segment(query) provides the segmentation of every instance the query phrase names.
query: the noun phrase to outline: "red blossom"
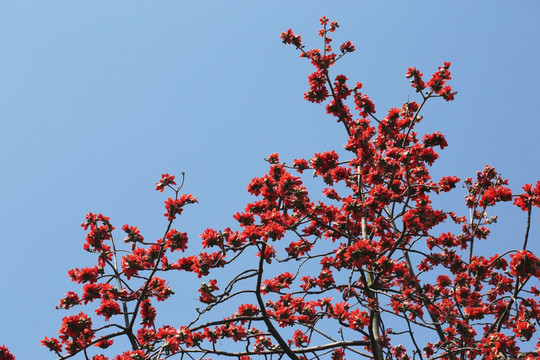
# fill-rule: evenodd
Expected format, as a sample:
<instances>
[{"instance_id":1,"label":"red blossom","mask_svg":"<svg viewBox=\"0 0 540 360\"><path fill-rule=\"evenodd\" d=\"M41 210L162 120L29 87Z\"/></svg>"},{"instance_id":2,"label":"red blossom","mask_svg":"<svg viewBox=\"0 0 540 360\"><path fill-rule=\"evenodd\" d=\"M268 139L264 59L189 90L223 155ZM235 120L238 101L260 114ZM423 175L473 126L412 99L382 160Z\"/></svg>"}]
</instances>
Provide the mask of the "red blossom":
<instances>
[{"instance_id":1,"label":"red blossom","mask_svg":"<svg viewBox=\"0 0 540 360\"><path fill-rule=\"evenodd\" d=\"M293 34L292 30L290 29L281 34L281 38L285 44L292 44L298 48L302 46L302 43L301 36Z\"/></svg>"},{"instance_id":2,"label":"red blossom","mask_svg":"<svg viewBox=\"0 0 540 360\"><path fill-rule=\"evenodd\" d=\"M113 359L116 360L143 360L150 359L144 354L146 353L142 350L137 350L133 351L128 351L124 352L120 355L118 355Z\"/></svg>"},{"instance_id":3,"label":"red blossom","mask_svg":"<svg viewBox=\"0 0 540 360\"><path fill-rule=\"evenodd\" d=\"M438 131L436 132L428 135L428 134L424 135L423 142L425 146L433 147L434 146L438 146L442 149L449 145L448 144L445 139L444 135Z\"/></svg>"},{"instance_id":4,"label":"red blossom","mask_svg":"<svg viewBox=\"0 0 540 360\"><path fill-rule=\"evenodd\" d=\"M176 184L175 180L174 182L175 176L167 174L162 174L162 177L160 181L156 183L156 190L162 192L163 192L164 188L168 186L175 185L177 185Z\"/></svg>"},{"instance_id":5,"label":"red blossom","mask_svg":"<svg viewBox=\"0 0 540 360\"><path fill-rule=\"evenodd\" d=\"M496 203L502 201L512 201L512 193L510 189L502 186L498 186L496 187L492 187L486 190L483 194L481 199L479 203L480 206L492 206Z\"/></svg>"},{"instance_id":6,"label":"red blossom","mask_svg":"<svg viewBox=\"0 0 540 360\"><path fill-rule=\"evenodd\" d=\"M203 303L211 303L216 301L216 297L212 294L214 291L220 289L216 286L217 280L213 279L211 280L210 280L208 284L206 283L202 283L200 288L199 291L201 294L199 298L199 300Z\"/></svg>"},{"instance_id":7,"label":"red blossom","mask_svg":"<svg viewBox=\"0 0 540 360\"><path fill-rule=\"evenodd\" d=\"M296 347L300 347L307 346L309 343L310 342L308 337L305 333L300 330L296 330L293 335L293 341Z\"/></svg>"},{"instance_id":8,"label":"red blossom","mask_svg":"<svg viewBox=\"0 0 540 360\"><path fill-rule=\"evenodd\" d=\"M71 292L66 293L66 297L62 299L61 298L60 304L58 308L68 309L73 306L77 305L81 302L80 301L78 294L70 291Z\"/></svg>"},{"instance_id":9,"label":"red blossom","mask_svg":"<svg viewBox=\"0 0 540 360\"><path fill-rule=\"evenodd\" d=\"M15 357L9 352L8 348L3 345L1 346L0 347L0 360L15 360Z\"/></svg>"},{"instance_id":10,"label":"red blossom","mask_svg":"<svg viewBox=\"0 0 540 360\"><path fill-rule=\"evenodd\" d=\"M513 275L521 277L536 276L540 276L540 260L532 253L526 250L523 250L511 255L510 269Z\"/></svg>"},{"instance_id":11,"label":"red blossom","mask_svg":"<svg viewBox=\"0 0 540 360\"><path fill-rule=\"evenodd\" d=\"M79 314L71 316L64 317L62 321L62 325L59 331L59 336L66 350L71 354L76 352L82 349L91 343L94 337L94 332L92 329L92 321L87 315L81 312ZM49 346L50 342L45 346Z\"/></svg>"},{"instance_id":12,"label":"red blossom","mask_svg":"<svg viewBox=\"0 0 540 360\"><path fill-rule=\"evenodd\" d=\"M452 189L456 187L456 184L461 180L455 176L446 176L440 179L438 186L439 186L439 190L444 192L448 192Z\"/></svg>"},{"instance_id":13,"label":"red blossom","mask_svg":"<svg viewBox=\"0 0 540 360\"><path fill-rule=\"evenodd\" d=\"M105 320L108 321L113 315L120 314L121 312L120 306L116 301L108 299L104 299L106 300L102 300L100 307L96 308L96 313L99 315L104 316Z\"/></svg>"},{"instance_id":14,"label":"red blossom","mask_svg":"<svg viewBox=\"0 0 540 360\"><path fill-rule=\"evenodd\" d=\"M416 89L417 92L424 90L427 86L426 85L422 79L423 74L418 71L414 66L413 68L409 68L406 74L406 78L410 78L411 84L412 82L412 87Z\"/></svg>"},{"instance_id":15,"label":"red blossom","mask_svg":"<svg viewBox=\"0 0 540 360\"><path fill-rule=\"evenodd\" d=\"M187 247L188 238L186 233L179 232L175 229L172 229L166 234L165 238L166 242L165 244L165 248L170 248L172 252L173 251L178 250L184 251L188 248Z\"/></svg>"},{"instance_id":16,"label":"red blossom","mask_svg":"<svg viewBox=\"0 0 540 360\"><path fill-rule=\"evenodd\" d=\"M540 182L539 180L533 190L532 184L527 184L523 186L524 193L517 196L514 200L514 204L520 208L525 211L529 210L533 206L540 207Z\"/></svg>"},{"instance_id":17,"label":"red blossom","mask_svg":"<svg viewBox=\"0 0 540 360\"><path fill-rule=\"evenodd\" d=\"M68 275L72 281L76 281L78 283L95 283L98 279L99 274L101 270L96 266L92 267L85 267L79 270L78 268L69 270Z\"/></svg>"},{"instance_id":18,"label":"red blossom","mask_svg":"<svg viewBox=\"0 0 540 360\"><path fill-rule=\"evenodd\" d=\"M58 352L56 353L61 352L62 348L60 343L58 339L54 338L48 339L50 338L45 337L41 342L42 346L43 346L47 347L50 351ZM7 348L4 347L4 350L7 351ZM1 351L3 349L1 348L0 348ZM9 357L5 359L9 359Z\"/></svg>"},{"instance_id":19,"label":"red blossom","mask_svg":"<svg viewBox=\"0 0 540 360\"><path fill-rule=\"evenodd\" d=\"M94 346L104 349L105 349L113 345L114 341L115 340L109 339L105 339L97 342Z\"/></svg>"},{"instance_id":20,"label":"red blossom","mask_svg":"<svg viewBox=\"0 0 540 360\"><path fill-rule=\"evenodd\" d=\"M237 316L253 316L259 314L260 310L254 305L250 304L242 304L238 309Z\"/></svg>"},{"instance_id":21,"label":"red blossom","mask_svg":"<svg viewBox=\"0 0 540 360\"><path fill-rule=\"evenodd\" d=\"M178 199L174 199L170 198L165 201L166 212L164 215L170 221L175 220L176 216L181 214L185 205L189 204L198 203L196 198L189 194L184 194Z\"/></svg>"},{"instance_id":22,"label":"red blossom","mask_svg":"<svg viewBox=\"0 0 540 360\"><path fill-rule=\"evenodd\" d=\"M343 53L350 52L354 52L356 49L354 45L353 45L351 41L348 41L344 43L340 46L340 51Z\"/></svg>"},{"instance_id":23,"label":"red blossom","mask_svg":"<svg viewBox=\"0 0 540 360\"><path fill-rule=\"evenodd\" d=\"M154 326L154 322L156 315L156 309L153 307L150 299L147 299L143 300L140 306L141 324L146 327L152 327Z\"/></svg>"},{"instance_id":24,"label":"red blossom","mask_svg":"<svg viewBox=\"0 0 540 360\"><path fill-rule=\"evenodd\" d=\"M426 101L436 98L452 101L456 93L447 83L451 78L450 63L444 63L426 84L419 69L409 68L406 75L420 98L392 108L384 118L375 117L375 104L361 91L361 82L350 88L346 75L329 76L329 68L346 53L356 51L350 40L342 43L339 55L332 52L332 37L339 24L322 16L319 34L324 40L321 49L305 50L301 37L288 30L280 35L283 43L294 45L315 68L308 78L309 89L304 96L309 102L324 103L325 109L345 129L345 149L316 152L309 161L297 158L290 167L275 153L268 155L269 172L251 180L246 190L258 198L233 216L239 229L207 229L200 235L201 247L215 252L192 252L179 257L177 250L188 251L188 235L173 228L173 221L182 214L185 206L198 202L194 195L180 195L173 175L163 174L155 189L173 188L174 196L165 201L167 223L161 239L146 242L136 226L122 225L126 244L115 242L109 217L89 212L82 226L88 232L84 248L97 255L97 265L69 270L68 277L82 287L82 292L69 291L60 301L60 308L89 305L109 324L94 328L90 317L83 312L63 318L58 338L46 338L40 342L63 360L83 351L86 359L106 360L105 355L92 355L90 347L109 348L118 338L126 336L132 349L115 356L115 360L138 360L159 357L210 356L230 353L241 360L249 360L252 353L272 357L345 359L345 351L379 359L409 359L423 352L427 358L456 359L538 358L539 345L533 350L540 312L539 295L540 259L526 247L532 206L540 207L540 182L524 185L522 194L513 195L507 181L490 165L464 181L466 210L463 214L436 207L439 193L453 191L461 180L452 174L434 182L429 168L439 157L438 150L449 146L443 134L437 131L423 135L421 111ZM521 250L506 250L500 254L478 255L477 239L488 239L497 216L485 214L499 203L511 200L529 216ZM174 281L172 270L182 270L202 277L218 271L221 291L215 278L204 281L198 290L200 305L193 312L182 304L177 310L196 319L179 327L155 324L160 303L171 298L175 284L182 298L190 299L189 280ZM396 345L405 334L413 339L414 346ZM388 326L395 319L409 328L391 330ZM314 197L307 191L312 182L320 180ZM15 358L2 345L0 359ZM361 118L355 119L348 108L353 103ZM301 175L307 169L313 169L314 180ZM448 218L453 221L443 227L437 227ZM342 329L337 336L331 334L332 329Z\"/></svg>"},{"instance_id":25,"label":"red blossom","mask_svg":"<svg viewBox=\"0 0 540 360\"><path fill-rule=\"evenodd\" d=\"M136 226L130 226L126 224L127 225L123 225L122 230L126 232L127 236L124 238L124 242L128 243L132 243L133 248L132 249L136 246L136 243L142 243L144 240L143 236L140 233Z\"/></svg>"}]
</instances>

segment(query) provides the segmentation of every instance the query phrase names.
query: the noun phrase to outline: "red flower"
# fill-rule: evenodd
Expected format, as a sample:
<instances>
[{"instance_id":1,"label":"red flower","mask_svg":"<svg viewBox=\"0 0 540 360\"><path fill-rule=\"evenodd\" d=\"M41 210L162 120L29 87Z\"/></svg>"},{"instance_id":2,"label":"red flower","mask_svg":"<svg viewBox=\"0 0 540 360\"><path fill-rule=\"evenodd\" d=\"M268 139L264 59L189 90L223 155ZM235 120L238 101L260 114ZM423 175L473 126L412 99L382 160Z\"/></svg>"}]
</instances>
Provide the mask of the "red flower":
<instances>
[{"instance_id":1,"label":"red flower","mask_svg":"<svg viewBox=\"0 0 540 360\"><path fill-rule=\"evenodd\" d=\"M523 277L532 276L536 276L540 275L540 260L532 253L526 250L523 250L511 255L510 268L512 275Z\"/></svg>"},{"instance_id":2,"label":"red flower","mask_svg":"<svg viewBox=\"0 0 540 360\"><path fill-rule=\"evenodd\" d=\"M309 340L308 336L303 332L300 330L296 330L293 335L293 340L296 347L303 347L308 345L310 341Z\"/></svg>"},{"instance_id":3,"label":"red flower","mask_svg":"<svg viewBox=\"0 0 540 360\"><path fill-rule=\"evenodd\" d=\"M48 339L50 338L45 337L41 342L42 346L48 347L47 348L51 351L57 352L61 352L61 345L58 339L54 338ZM2 348L0 346L0 352ZM6 350L8 349L6 348L5 348ZM0 359L2 359L1 356ZM8 359L10 358L5 358Z\"/></svg>"},{"instance_id":4,"label":"red flower","mask_svg":"<svg viewBox=\"0 0 540 360\"><path fill-rule=\"evenodd\" d=\"M293 30L289 29L287 31L282 33L281 35L281 39L282 39L284 44L292 44L298 48L302 47L302 40L300 35L296 35L291 31Z\"/></svg>"},{"instance_id":5,"label":"red flower","mask_svg":"<svg viewBox=\"0 0 540 360\"><path fill-rule=\"evenodd\" d=\"M109 320L111 316L122 313L119 305L116 301L105 299L107 300L102 300L100 307L99 307L95 310L98 315L104 316L106 321L108 321Z\"/></svg>"},{"instance_id":6,"label":"red flower","mask_svg":"<svg viewBox=\"0 0 540 360\"><path fill-rule=\"evenodd\" d=\"M144 360L148 359L143 350L137 350L133 351L127 351L121 354L122 355L118 355L113 359L116 360Z\"/></svg>"},{"instance_id":7,"label":"red flower","mask_svg":"<svg viewBox=\"0 0 540 360\"><path fill-rule=\"evenodd\" d=\"M79 314L71 316L64 317L62 321L62 325L59 331L61 341L65 344L66 350L71 354L78 351L91 343L94 337L94 332L92 329L92 321L87 314L80 312Z\"/></svg>"},{"instance_id":8,"label":"red flower","mask_svg":"<svg viewBox=\"0 0 540 360\"><path fill-rule=\"evenodd\" d=\"M0 346L0 360L15 360L15 357L9 352L8 348L4 346Z\"/></svg>"},{"instance_id":9,"label":"red flower","mask_svg":"<svg viewBox=\"0 0 540 360\"><path fill-rule=\"evenodd\" d=\"M204 283L202 283L200 289L198 290L201 294L199 298L199 300L203 303L211 303L216 301L216 297L212 294L212 292L219 289L216 285L217 281L217 280L213 279L211 280L210 280L208 284Z\"/></svg>"},{"instance_id":10,"label":"red flower","mask_svg":"<svg viewBox=\"0 0 540 360\"><path fill-rule=\"evenodd\" d=\"M455 176L444 176L446 177L442 177L438 184L439 188L440 191L447 192L456 187L456 184L461 180Z\"/></svg>"},{"instance_id":11,"label":"red flower","mask_svg":"<svg viewBox=\"0 0 540 360\"><path fill-rule=\"evenodd\" d=\"M115 340L109 339L105 339L97 342L94 346L97 347L104 349L105 349L113 345L114 341Z\"/></svg>"},{"instance_id":12,"label":"red flower","mask_svg":"<svg viewBox=\"0 0 540 360\"><path fill-rule=\"evenodd\" d=\"M271 164L279 164L279 154L275 153L273 153L268 157L267 161Z\"/></svg>"},{"instance_id":13,"label":"red flower","mask_svg":"<svg viewBox=\"0 0 540 360\"><path fill-rule=\"evenodd\" d=\"M354 45L353 45L351 41L348 41L344 43L340 46L340 51L343 53L350 52L354 52L356 49Z\"/></svg>"},{"instance_id":14,"label":"red flower","mask_svg":"<svg viewBox=\"0 0 540 360\"><path fill-rule=\"evenodd\" d=\"M175 220L176 216L181 214L185 205L194 203L198 202L196 198L189 194L184 194L178 199L174 199L170 198L165 201L166 209L167 212L163 215L168 218L169 221Z\"/></svg>"},{"instance_id":15,"label":"red flower","mask_svg":"<svg viewBox=\"0 0 540 360\"><path fill-rule=\"evenodd\" d=\"M178 232L176 229L172 229L166 234L165 238L166 242L165 248L170 248L172 252L173 251L178 250L185 251L187 248L187 244L188 240L187 233Z\"/></svg>"},{"instance_id":16,"label":"red flower","mask_svg":"<svg viewBox=\"0 0 540 360\"><path fill-rule=\"evenodd\" d=\"M348 247L345 253L345 260L357 268L361 268L365 264L371 261L376 259L377 252L371 243L367 240L357 240L352 246Z\"/></svg>"},{"instance_id":17,"label":"red flower","mask_svg":"<svg viewBox=\"0 0 540 360\"><path fill-rule=\"evenodd\" d=\"M130 226L126 224L122 226L122 230L126 232L127 236L124 238L124 242L127 243L132 243L133 248L132 249L136 246L135 243L139 243L143 242L144 238L143 237L140 233L136 226Z\"/></svg>"},{"instance_id":18,"label":"red flower","mask_svg":"<svg viewBox=\"0 0 540 360\"><path fill-rule=\"evenodd\" d=\"M424 135L423 140L424 146L429 147L438 146L442 149L448 145L444 136L444 135L438 131L436 132L428 135L428 134Z\"/></svg>"},{"instance_id":19,"label":"red flower","mask_svg":"<svg viewBox=\"0 0 540 360\"><path fill-rule=\"evenodd\" d=\"M108 360L108 357L107 357L103 355L94 355L94 357L92 357L92 360Z\"/></svg>"},{"instance_id":20,"label":"red flower","mask_svg":"<svg viewBox=\"0 0 540 360\"><path fill-rule=\"evenodd\" d=\"M532 335L536 332L536 328L535 324L528 321L524 321L523 319L519 319L522 321L519 321L513 331L522 341L527 341L531 339Z\"/></svg>"},{"instance_id":21,"label":"red flower","mask_svg":"<svg viewBox=\"0 0 540 360\"><path fill-rule=\"evenodd\" d=\"M234 317L254 316L258 314L259 314L260 310L254 305L250 304L243 304L238 308L238 312L236 313ZM243 324L246 321L242 321Z\"/></svg>"},{"instance_id":22,"label":"red flower","mask_svg":"<svg viewBox=\"0 0 540 360\"><path fill-rule=\"evenodd\" d=\"M81 302L80 301L78 294L71 291L67 293L66 292L66 297L62 299L61 298L60 304L58 308L68 309L73 306L77 305Z\"/></svg>"},{"instance_id":23,"label":"red flower","mask_svg":"<svg viewBox=\"0 0 540 360\"><path fill-rule=\"evenodd\" d=\"M175 176L167 174L162 174L162 177L160 181L156 183L156 190L162 192L166 186L176 185L176 184L175 180L174 182Z\"/></svg>"},{"instance_id":24,"label":"red flower","mask_svg":"<svg viewBox=\"0 0 540 360\"><path fill-rule=\"evenodd\" d=\"M156 309L151 305L151 301L148 299L146 299L141 302L140 310L141 320L141 324L145 327L152 327L154 326L154 322L156 315Z\"/></svg>"},{"instance_id":25,"label":"red flower","mask_svg":"<svg viewBox=\"0 0 540 360\"><path fill-rule=\"evenodd\" d=\"M295 159L293 162L294 167L296 167L298 172L301 173L303 173L303 171L309 168L309 164L308 164L307 160L303 159Z\"/></svg>"},{"instance_id":26,"label":"red flower","mask_svg":"<svg viewBox=\"0 0 540 360\"><path fill-rule=\"evenodd\" d=\"M527 184L523 186L524 193L515 198L514 204L520 208L525 211L529 210L533 205L540 208L540 181L538 181L534 189L532 188L532 184Z\"/></svg>"},{"instance_id":27,"label":"red flower","mask_svg":"<svg viewBox=\"0 0 540 360\"><path fill-rule=\"evenodd\" d=\"M78 284L87 282L91 283L95 283L98 279L98 277L100 270L97 266L92 267L86 267L79 270L78 268L69 270L68 275L72 281L76 281Z\"/></svg>"},{"instance_id":28,"label":"red flower","mask_svg":"<svg viewBox=\"0 0 540 360\"><path fill-rule=\"evenodd\" d=\"M480 206L492 206L501 201L512 201L512 193L510 189L502 186L498 186L496 187L492 187L486 190L482 196L480 202Z\"/></svg>"},{"instance_id":29,"label":"red flower","mask_svg":"<svg viewBox=\"0 0 540 360\"><path fill-rule=\"evenodd\" d=\"M406 78L410 78L411 83L413 88L415 88L417 92L419 92L425 89L426 85L422 79L423 74L418 71L414 66L413 68L409 68L406 74Z\"/></svg>"}]
</instances>

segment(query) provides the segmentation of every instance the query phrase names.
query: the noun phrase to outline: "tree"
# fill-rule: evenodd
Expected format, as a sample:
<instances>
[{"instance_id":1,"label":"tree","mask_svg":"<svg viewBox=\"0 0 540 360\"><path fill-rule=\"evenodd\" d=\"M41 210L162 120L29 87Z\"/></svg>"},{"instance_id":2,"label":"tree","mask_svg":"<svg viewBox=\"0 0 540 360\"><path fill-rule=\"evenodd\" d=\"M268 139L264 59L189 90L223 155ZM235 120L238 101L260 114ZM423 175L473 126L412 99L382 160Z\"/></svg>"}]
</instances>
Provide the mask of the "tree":
<instances>
[{"instance_id":1,"label":"tree","mask_svg":"<svg viewBox=\"0 0 540 360\"><path fill-rule=\"evenodd\" d=\"M66 309L94 304L100 326L84 311L64 317L58 338L46 338L41 342L61 359L76 357L97 360L108 359L99 348L116 350L123 337L130 348L113 359L142 359L230 357L246 360L255 357L303 359L343 358L402 359L537 359L540 346L533 337L540 320L539 295L540 259L527 249L533 206L540 207L540 184L523 186L523 193L513 194L506 181L490 166L464 181L468 216L431 208L431 198L454 189L461 179L450 175L433 182L428 169L439 158L435 149L448 146L441 132L419 136L416 129L422 120L421 111L428 100L440 98L450 102L456 94L448 84L450 63L444 63L425 84L419 69L410 68L407 74L420 99L389 110L384 119L377 116L373 102L362 91L360 82L351 88L345 75L331 76L329 70L340 58L356 49L349 40L333 53L331 35L339 25L323 16L319 33L323 40L323 49L305 50L301 37L288 30L280 36L285 44L291 44L315 66L305 98L312 103L327 103L326 112L336 118L346 133L345 153L341 156L335 151L316 153L310 160L296 159L290 167L275 154L268 156L269 173L250 182L248 191L258 198L235 216L239 229L205 230L201 237L205 252L189 254L187 234L174 228L174 222L187 205L197 203L195 196L181 193L183 182L178 186L175 176L163 174L155 189L174 193L165 202L166 227L160 240L146 240L135 226L124 225L126 250L115 240L115 229L107 216L89 213L82 225L88 234L83 248L97 256L97 265L68 271L72 281L82 285L82 292L68 292L58 307ZM174 293L164 279L180 270L210 278L201 284L196 318L184 325L165 325L156 323L157 302L166 300ZM527 214L523 240L518 249L507 249L501 254L475 254L474 243L488 238L496 217L487 215L488 208L510 200ZM308 191L305 178L308 170L322 183L322 194ZM11 359L7 348L0 347L0 359ZM355 118L347 104L351 99L360 118ZM438 231L444 222L455 232Z\"/></svg>"}]
</instances>

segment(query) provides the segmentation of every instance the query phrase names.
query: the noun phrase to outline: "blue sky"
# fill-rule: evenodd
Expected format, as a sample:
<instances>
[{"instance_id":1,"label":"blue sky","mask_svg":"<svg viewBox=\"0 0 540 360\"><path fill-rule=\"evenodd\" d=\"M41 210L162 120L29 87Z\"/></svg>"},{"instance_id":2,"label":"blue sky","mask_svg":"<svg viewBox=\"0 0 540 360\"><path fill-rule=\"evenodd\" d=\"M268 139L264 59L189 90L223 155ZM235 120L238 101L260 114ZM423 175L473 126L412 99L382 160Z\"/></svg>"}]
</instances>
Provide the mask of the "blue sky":
<instances>
[{"instance_id":1,"label":"blue sky","mask_svg":"<svg viewBox=\"0 0 540 360\"><path fill-rule=\"evenodd\" d=\"M62 295L73 287L66 276L68 269L92 264L93 258L81 250L85 234L79 226L88 211L107 214L118 229L125 223L138 226L148 238L160 238L164 223L162 201L166 198L152 189L162 173L187 173L185 191L197 196L201 205L189 208L179 221L179 227L190 233L193 242L205 228L233 226L232 216L250 200L245 188L251 178L267 171L263 158L276 151L285 160L310 156L314 153L341 147L345 141L343 130L318 106L302 100L312 66L278 38L288 27L301 34L309 47L321 47L316 34L321 14L337 20L341 25L334 37L337 44L351 39L359 50L345 57L333 70L363 83L365 92L375 101L379 115L415 96L404 74L409 66L417 66L427 77L446 61L452 61L452 86L459 92L454 102L432 101L424 113L423 130L445 132L449 145L432 171L435 176L455 174L465 179L488 164L495 166L517 191L522 184L540 179L538 135L540 129L538 112L540 39L540 4L536 1L384 1L274 1L193 2L171 1L28 1L0 0L0 168L0 255L0 344L7 344L18 359L45 358L49 355L38 343L45 336L55 336L64 312L53 310ZM497 245L521 240L524 220L520 213L507 207L494 235ZM459 188L448 201L456 204L464 195ZM178 301L188 308L197 294ZM540 226L537 213L534 227Z\"/></svg>"}]
</instances>

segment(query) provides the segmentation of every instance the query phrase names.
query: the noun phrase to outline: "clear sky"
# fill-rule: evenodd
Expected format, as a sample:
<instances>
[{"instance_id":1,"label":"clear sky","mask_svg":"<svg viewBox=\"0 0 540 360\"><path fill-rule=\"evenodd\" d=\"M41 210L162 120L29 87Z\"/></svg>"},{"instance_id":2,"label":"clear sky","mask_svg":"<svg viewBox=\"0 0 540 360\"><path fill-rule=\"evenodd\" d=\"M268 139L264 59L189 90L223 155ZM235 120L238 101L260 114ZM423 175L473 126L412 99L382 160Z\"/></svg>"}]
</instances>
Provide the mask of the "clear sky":
<instances>
[{"instance_id":1,"label":"clear sky","mask_svg":"<svg viewBox=\"0 0 540 360\"><path fill-rule=\"evenodd\" d=\"M510 180L512 190L540 179L538 97L540 93L540 29L538 1L244 1L41 1L0 0L0 257L0 345L7 344L18 359L54 358L38 342L45 336L56 336L64 311L53 310L65 292L73 288L66 275L69 268L91 265L94 259L81 249L85 234L79 225L88 211L105 213L117 228L127 223L138 226L147 238L160 238L164 224L162 201L166 198L152 189L162 173L187 173L185 191L197 196L201 205L189 207L178 223L194 242L205 228L233 226L232 216L250 200L245 188L251 178L265 173L267 166L263 158L276 151L285 160L310 156L314 153L342 147L345 138L341 128L318 106L302 100L312 66L278 38L288 27L301 34L308 46L321 47L317 32L321 15L338 20L341 25L334 37L337 44L351 39L358 49L333 68L334 74L344 73L354 82L361 81L380 114L416 96L404 75L408 67L417 66L427 77L446 61L452 61L452 86L459 92L454 102L434 101L428 105L422 130L444 132L449 142L433 172L435 176L456 175L465 179L490 163ZM524 219L518 211L508 210L498 224L494 242L509 244L522 239ZM180 308L195 306L195 293L171 299ZM533 231L538 250L540 214L537 210ZM461 200L463 189L458 189L449 201ZM170 283L174 290L186 285Z\"/></svg>"}]
</instances>

